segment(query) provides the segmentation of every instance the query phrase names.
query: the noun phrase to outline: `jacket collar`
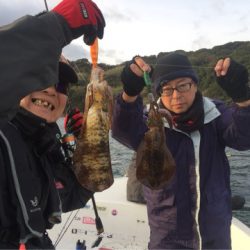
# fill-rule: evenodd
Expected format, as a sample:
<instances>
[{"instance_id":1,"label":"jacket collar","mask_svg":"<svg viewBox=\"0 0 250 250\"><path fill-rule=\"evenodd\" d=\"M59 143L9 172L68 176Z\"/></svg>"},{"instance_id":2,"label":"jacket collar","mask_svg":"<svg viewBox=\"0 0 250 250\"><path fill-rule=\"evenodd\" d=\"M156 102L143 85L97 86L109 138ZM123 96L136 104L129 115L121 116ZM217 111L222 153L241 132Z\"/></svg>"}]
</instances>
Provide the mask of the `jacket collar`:
<instances>
[{"instance_id":1,"label":"jacket collar","mask_svg":"<svg viewBox=\"0 0 250 250\"><path fill-rule=\"evenodd\" d=\"M204 116L204 124L206 124L217 118L217 117L221 115L220 111L219 111L214 103L211 99L207 97L203 97ZM164 120L164 126L168 128L169 128L169 125L165 118L163 118ZM159 105L160 100L159 98L157 102ZM176 130L179 131L181 130Z\"/></svg>"},{"instance_id":2,"label":"jacket collar","mask_svg":"<svg viewBox=\"0 0 250 250\"><path fill-rule=\"evenodd\" d=\"M210 122L216 118L221 115L220 111L219 111L214 103L211 99L207 97L203 97L204 113L205 114L204 119L204 124L206 124Z\"/></svg>"},{"instance_id":3,"label":"jacket collar","mask_svg":"<svg viewBox=\"0 0 250 250\"><path fill-rule=\"evenodd\" d=\"M38 131L47 127L48 124L47 124L46 120L43 119L26 110L27 109L20 108L17 113L13 120L10 122L13 124L27 137L32 137L37 134Z\"/></svg>"},{"instance_id":4,"label":"jacket collar","mask_svg":"<svg viewBox=\"0 0 250 250\"><path fill-rule=\"evenodd\" d=\"M57 147L60 143L59 138L60 140L60 132L58 127L56 123L48 123L43 119L22 108L20 109L14 118L10 123L16 127L22 134L26 140L30 141L33 145L35 150L38 155L41 155L50 151L55 147Z\"/></svg>"}]
</instances>

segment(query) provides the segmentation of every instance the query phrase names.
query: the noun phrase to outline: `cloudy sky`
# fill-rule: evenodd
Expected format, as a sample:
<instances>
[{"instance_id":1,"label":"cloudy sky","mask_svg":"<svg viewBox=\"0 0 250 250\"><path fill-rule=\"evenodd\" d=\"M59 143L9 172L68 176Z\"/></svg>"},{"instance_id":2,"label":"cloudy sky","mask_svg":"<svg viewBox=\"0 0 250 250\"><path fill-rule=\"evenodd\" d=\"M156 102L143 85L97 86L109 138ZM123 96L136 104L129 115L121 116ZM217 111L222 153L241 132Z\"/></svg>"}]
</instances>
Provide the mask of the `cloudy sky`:
<instances>
[{"instance_id":1,"label":"cloudy sky","mask_svg":"<svg viewBox=\"0 0 250 250\"><path fill-rule=\"evenodd\" d=\"M99 62L111 64L116 64L130 59L137 54L145 56L181 49L188 51L197 50L201 48L208 48L234 41L246 41L250 40L250 0L203 0L201 1L189 0L96 0L95 1L101 9L105 17L107 25L105 31L104 39L100 41ZM33 15L45 9L44 0L0 0L0 25L6 24L24 15L29 14ZM71 60L82 58L89 58L89 48L82 41L82 37L73 42L64 49L64 54ZM61 0L46 0L50 9L54 7Z\"/></svg>"}]
</instances>

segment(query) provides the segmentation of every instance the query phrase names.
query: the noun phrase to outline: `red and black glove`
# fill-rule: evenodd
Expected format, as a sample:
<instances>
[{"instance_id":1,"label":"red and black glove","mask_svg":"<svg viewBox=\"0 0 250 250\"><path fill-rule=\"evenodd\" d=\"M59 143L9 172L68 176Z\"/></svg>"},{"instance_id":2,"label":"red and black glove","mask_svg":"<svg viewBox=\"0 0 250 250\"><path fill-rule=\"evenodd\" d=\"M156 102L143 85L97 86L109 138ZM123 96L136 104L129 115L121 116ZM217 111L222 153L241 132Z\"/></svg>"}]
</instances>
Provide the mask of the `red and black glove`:
<instances>
[{"instance_id":1,"label":"red and black glove","mask_svg":"<svg viewBox=\"0 0 250 250\"><path fill-rule=\"evenodd\" d=\"M71 109L67 114L64 119L64 128L67 134L68 133L73 133L76 138L79 134L82 126L83 120L83 116L79 109L77 108L73 108L75 109Z\"/></svg>"},{"instance_id":2,"label":"red and black glove","mask_svg":"<svg viewBox=\"0 0 250 250\"><path fill-rule=\"evenodd\" d=\"M84 42L88 45L92 45L94 41L97 37L101 39L103 38L104 29L105 25L105 20L102 13L98 7L93 1L89 0L64 0L55 7L51 10L64 18L69 26L74 39L84 35Z\"/></svg>"}]
</instances>

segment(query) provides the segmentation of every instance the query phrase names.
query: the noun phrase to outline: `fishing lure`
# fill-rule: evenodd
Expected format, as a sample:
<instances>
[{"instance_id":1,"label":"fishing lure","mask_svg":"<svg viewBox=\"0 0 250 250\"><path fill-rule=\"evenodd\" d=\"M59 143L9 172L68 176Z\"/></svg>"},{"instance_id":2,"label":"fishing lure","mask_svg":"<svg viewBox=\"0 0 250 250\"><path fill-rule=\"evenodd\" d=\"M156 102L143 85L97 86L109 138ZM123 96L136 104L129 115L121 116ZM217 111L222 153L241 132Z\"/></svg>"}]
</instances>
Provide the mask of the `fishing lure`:
<instances>
[{"instance_id":1,"label":"fishing lure","mask_svg":"<svg viewBox=\"0 0 250 250\"><path fill-rule=\"evenodd\" d=\"M98 45L98 39L96 38L92 46L90 46L90 52L92 63L92 64L94 68L97 67L98 55L99 46Z\"/></svg>"}]
</instances>

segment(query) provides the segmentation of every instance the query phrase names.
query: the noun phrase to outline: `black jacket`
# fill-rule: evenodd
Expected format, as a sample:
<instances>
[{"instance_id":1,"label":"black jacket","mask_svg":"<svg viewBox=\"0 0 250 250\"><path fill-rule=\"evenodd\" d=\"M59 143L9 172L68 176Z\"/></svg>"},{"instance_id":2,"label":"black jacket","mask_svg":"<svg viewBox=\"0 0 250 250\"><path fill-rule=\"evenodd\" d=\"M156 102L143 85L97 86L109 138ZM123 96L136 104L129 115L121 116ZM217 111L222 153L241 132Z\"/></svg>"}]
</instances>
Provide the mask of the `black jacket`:
<instances>
[{"instance_id":1,"label":"black jacket","mask_svg":"<svg viewBox=\"0 0 250 250\"><path fill-rule=\"evenodd\" d=\"M12 230L19 240L26 242L31 238L42 237L46 229L50 228L56 223L60 223L60 213L69 211L83 207L90 198L93 193L81 187L77 181L69 164L65 159L62 146L60 140L61 135L57 124L48 124L42 119L21 108L14 119L10 122L1 130L2 136L0 139L0 237L2 230ZM9 151L12 151L13 157L13 163L11 157ZM9 143L9 148L6 144L6 138Z\"/></svg>"}]
</instances>

